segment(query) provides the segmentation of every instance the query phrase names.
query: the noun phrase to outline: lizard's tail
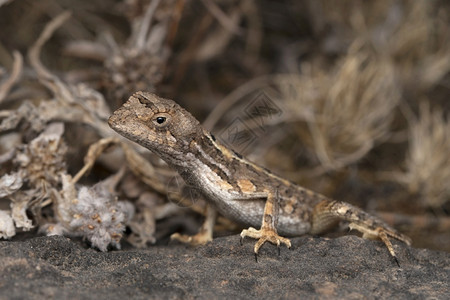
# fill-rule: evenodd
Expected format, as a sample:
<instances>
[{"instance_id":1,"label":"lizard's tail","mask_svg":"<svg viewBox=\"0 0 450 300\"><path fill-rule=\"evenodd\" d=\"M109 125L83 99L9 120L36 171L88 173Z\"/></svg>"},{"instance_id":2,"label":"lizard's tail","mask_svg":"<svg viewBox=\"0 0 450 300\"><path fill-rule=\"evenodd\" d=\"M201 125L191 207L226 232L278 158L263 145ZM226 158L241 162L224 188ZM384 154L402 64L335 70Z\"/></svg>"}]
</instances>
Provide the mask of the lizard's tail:
<instances>
[{"instance_id":1,"label":"lizard's tail","mask_svg":"<svg viewBox=\"0 0 450 300\"><path fill-rule=\"evenodd\" d=\"M402 234L379 219L352 205L344 202L329 200L324 200L315 206L313 213L312 227L310 233L313 234L319 234L328 230L331 226L333 224L340 221L345 221L349 222L349 228L357 230L363 234L363 238L372 239L379 239L383 241L392 256L396 259L396 256L391 243L389 237L399 240L411 246L411 239L405 235Z\"/></svg>"}]
</instances>

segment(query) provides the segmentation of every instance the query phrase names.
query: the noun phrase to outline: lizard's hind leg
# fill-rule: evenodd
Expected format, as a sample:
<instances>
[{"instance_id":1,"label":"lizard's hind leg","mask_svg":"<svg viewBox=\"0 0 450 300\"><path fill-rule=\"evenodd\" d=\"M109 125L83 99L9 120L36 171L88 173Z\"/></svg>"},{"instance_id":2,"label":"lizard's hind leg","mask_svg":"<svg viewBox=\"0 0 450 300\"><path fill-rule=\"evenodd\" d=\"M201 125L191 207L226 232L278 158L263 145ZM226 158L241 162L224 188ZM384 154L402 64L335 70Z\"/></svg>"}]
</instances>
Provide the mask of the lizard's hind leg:
<instances>
[{"instance_id":1,"label":"lizard's hind leg","mask_svg":"<svg viewBox=\"0 0 450 300\"><path fill-rule=\"evenodd\" d=\"M310 232L312 234L319 234L324 232L339 221L345 221L349 222L349 228L357 230L362 233L362 237L368 239L380 239L386 246L393 257L397 261L393 247L389 239L389 237L397 239L409 245L411 244L410 238L398 232L377 218L350 204L344 202L325 200L315 206L312 218L312 226Z\"/></svg>"},{"instance_id":2,"label":"lizard's hind leg","mask_svg":"<svg viewBox=\"0 0 450 300\"><path fill-rule=\"evenodd\" d=\"M191 246L203 245L213 240L213 230L217 215L216 209L210 205L207 204L205 208L206 212L206 216L204 222L201 227L198 233L192 236L183 234L175 233L170 236L170 239L179 241L183 243L193 245Z\"/></svg>"}]
</instances>

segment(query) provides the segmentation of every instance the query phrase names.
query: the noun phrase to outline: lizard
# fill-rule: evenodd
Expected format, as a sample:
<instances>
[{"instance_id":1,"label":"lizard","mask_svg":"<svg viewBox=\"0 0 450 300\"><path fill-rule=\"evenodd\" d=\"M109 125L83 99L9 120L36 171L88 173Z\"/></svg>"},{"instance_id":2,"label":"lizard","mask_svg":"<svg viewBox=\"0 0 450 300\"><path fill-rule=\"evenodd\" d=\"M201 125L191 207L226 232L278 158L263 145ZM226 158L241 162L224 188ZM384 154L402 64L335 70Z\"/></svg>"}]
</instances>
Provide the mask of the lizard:
<instances>
[{"instance_id":1,"label":"lizard","mask_svg":"<svg viewBox=\"0 0 450 300\"><path fill-rule=\"evenodd\" d=\"M182 235L175 233L172 238L192 244L203 244L212 240L213 228L217 212L230 219L251 226L241 232L241 242L246 237L257 239L254 250L256 260L260 247L267 242L277 245L279 251L281 243L291 248L291 240L283 236L300 236L306 234L316 235L324 233L342 221L348 222L349 229L354 229L362 233L363 238L381 240L386 246L390 254L398 264L397 258L390 237L411 245L410 238L397 231L376 217L349 203L334 200L293 183L248 160L238 153L225 146L208 131L202 127L199 121L173 100L163 98L148 92L139 91L135 93L109 118L108 123L111 128L121 135L152 151L178 172L185 182L201 191L208 203L206 218L198 234L191 236Z\"/></svg>"}]
</instances>

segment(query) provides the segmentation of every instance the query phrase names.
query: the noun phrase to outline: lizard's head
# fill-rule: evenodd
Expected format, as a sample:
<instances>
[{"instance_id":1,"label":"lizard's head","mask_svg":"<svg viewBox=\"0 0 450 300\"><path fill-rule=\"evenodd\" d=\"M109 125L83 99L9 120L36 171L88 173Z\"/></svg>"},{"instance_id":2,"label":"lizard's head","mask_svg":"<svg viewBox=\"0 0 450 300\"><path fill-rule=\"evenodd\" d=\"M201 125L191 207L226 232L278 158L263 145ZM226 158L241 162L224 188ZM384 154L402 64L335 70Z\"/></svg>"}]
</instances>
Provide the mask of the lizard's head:
<instances>
[{"instance_id":1,"label":"lizard's head","mask_svg":"<svg viewBox=\"0 0 450 300\"><path fill-rule=\"evenodd\" d=\"M131 96L128 101L111 116L108 121L110 127L123 136L145 147L161 156L165 160L174 163L173 160L183 156L189 147L190 142L197 137L201 135L202 128L197 120L188 112L182 108L175 102L171 100L162 98L150 93L140 91Z\"/></svg>"}]
</instances>

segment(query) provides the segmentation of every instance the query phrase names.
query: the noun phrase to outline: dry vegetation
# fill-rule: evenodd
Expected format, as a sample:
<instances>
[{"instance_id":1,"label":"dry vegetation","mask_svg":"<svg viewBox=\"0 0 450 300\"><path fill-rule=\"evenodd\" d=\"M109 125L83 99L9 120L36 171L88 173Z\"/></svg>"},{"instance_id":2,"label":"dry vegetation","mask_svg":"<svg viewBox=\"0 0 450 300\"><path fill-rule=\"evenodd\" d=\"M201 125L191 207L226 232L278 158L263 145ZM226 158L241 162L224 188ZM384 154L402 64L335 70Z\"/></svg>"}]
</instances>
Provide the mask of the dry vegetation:
<instances>
[{"instance_id":1,"label":"dry vegetation","mask_svg":"<svg viewBox=\"0 0 450 300\"><path fill-rule=\"evenodd\" d=\"M450 7L446 1L406 1L394 0L372 1L316 1L159 0L87 1L18 0L0 2L0 237L10 238L22 231L83 237L104 252L111 246L118 248L123 238L136 247L144 247L156 241L164 241L176 230L195 231L203 206L199 195L185 189L176 174L150 153L116 135L106 124L108 116L136 90L147 90L178 101L187 108L221 139L252 159L301 184L332 197L354 203L391 219L387 213L400 213L403 229L416 238L415 245L450 251L449 223L450 203ZM222 218L217 225L218 232L234 230L236 226Z\"/></svg>"}]
</instances>

